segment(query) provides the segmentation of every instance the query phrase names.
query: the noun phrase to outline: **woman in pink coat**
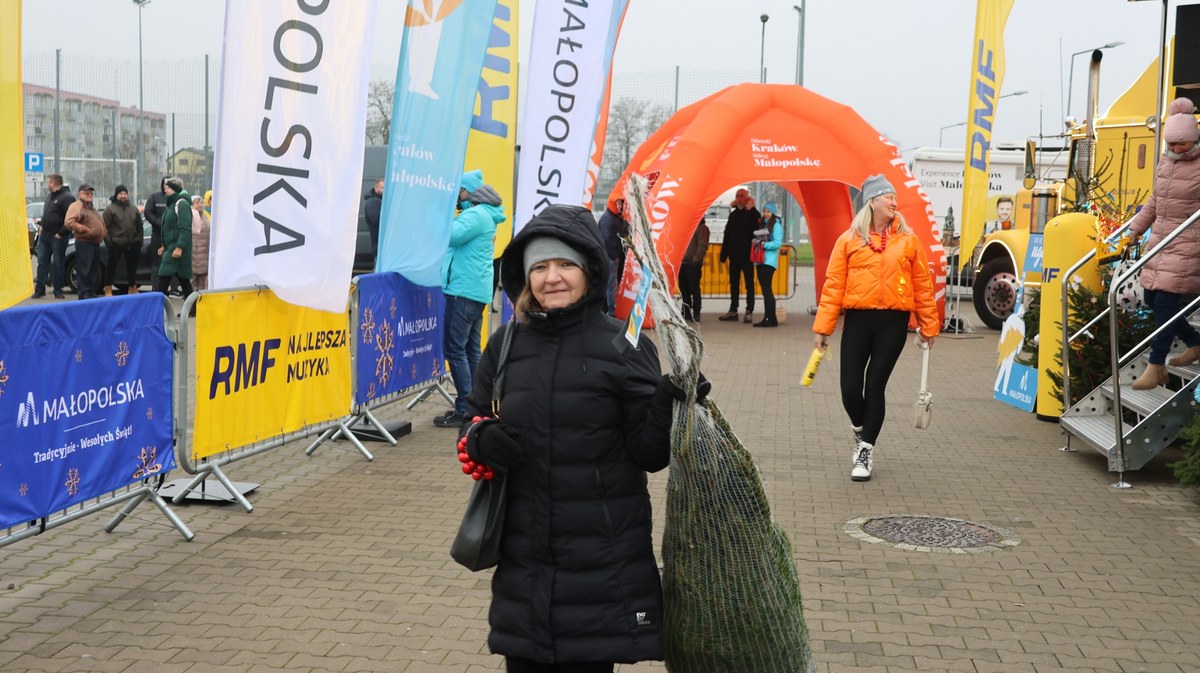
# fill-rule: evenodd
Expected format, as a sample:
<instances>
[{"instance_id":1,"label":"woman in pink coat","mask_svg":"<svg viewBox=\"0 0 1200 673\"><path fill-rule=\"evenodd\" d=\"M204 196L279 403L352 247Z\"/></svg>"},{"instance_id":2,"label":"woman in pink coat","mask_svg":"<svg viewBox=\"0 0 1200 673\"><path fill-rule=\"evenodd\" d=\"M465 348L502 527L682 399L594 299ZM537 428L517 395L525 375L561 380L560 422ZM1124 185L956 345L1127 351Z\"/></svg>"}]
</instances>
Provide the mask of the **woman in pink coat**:
<instances>
[{"instance_id":1,"label":"woman in pink coat","mask_svg":"<svg viewBox=\"0 0 1200 673\"><path fill-rule=\"evenodd\" d=\"M1151 235L1149 242L1151 248L1200 209L1200 134L1192 101L1181 97L1170 104L1162 135L1168 147L1158 165L1153 192L1146 204L1130 222L1131 236L1136 239L1149 228ZM1194 294L1200 293L1200 226L1193 225L1144 266L1141 275L1141 283L1145 291L1145 301L1153 310L1157 327L1166 324ZM1167 357L1174 338L1179 337L1188 349L1168 362L1173 366L1188 365L1200 360L1200 334L1182 317L1152 340L1148 368L1131 386L1137 390L1148 390L1168 383Z\"/></svg>"}]
</instances>

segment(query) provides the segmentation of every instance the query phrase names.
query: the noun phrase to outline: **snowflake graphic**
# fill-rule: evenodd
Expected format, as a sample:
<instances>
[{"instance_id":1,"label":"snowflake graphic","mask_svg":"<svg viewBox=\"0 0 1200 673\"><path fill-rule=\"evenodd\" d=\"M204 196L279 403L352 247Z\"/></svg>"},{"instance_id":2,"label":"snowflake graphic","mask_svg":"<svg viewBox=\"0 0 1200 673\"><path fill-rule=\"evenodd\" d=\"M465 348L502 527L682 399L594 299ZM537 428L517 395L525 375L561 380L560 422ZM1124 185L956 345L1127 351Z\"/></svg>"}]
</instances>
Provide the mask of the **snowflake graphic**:
<instances>
[{"instance_id":1,"label":"snowflake graphic","mask_svg":"<svg viewBox=\"0 0 1200 673\"><path fill-rule=\"evenodd\" d=\"M153 446L147 446L142 448L137 460L139 464L132 476L133 479L138 479L145 478L162 470L162 463L155 463L157 448Z\"/></svg>"},{"instance_id":2,"label":"snowflake graphic","mask_svg":"<svg viewBox=\"0 0 1200 673\"><path fill-rule=\"evenodd\" d=\"M435 378L441 376L441 370L439 362L435 361L433 364L433 367L431 375Z\"/></svg>"},{"instance_id":3,"label":"snowflake graphic","mask_svg":"<svg viewBox=\"0 0 1200 673\"><path fill-rule=\"evenodd\" d=\"M368 399L373 399L376 394L376 387L373 381L368 388L367 395Z\"/></svg>"},{"instance_id":4,"label":"snowflake graphic","mask_svg":"<svg viewBox=\"0 0 1200 673\"><path fill-rule=\"evenodd\" d=\"M9 379L5 364L3 360L0 360L0 398L2 398L4 394L6 385Z\"/></svg>"},{"instance_id":5,"label":"snowflake graphic","mask_svg":"<svg viewBox=\"0 0 1200 673\"><path fill-rule=\"evenodd\" d=\"M397 307L397 302L395 297L391 297L389 312L390 313L390 317L394 319L396 315Z\"/></svg>"},{"instance_id":6,"label":"snowflake graphic","mask_svg":"<svg viewBox=\"0 0 1200 673\"><path fill-rule=\"evenodd\" d=\"M28 494L29 488L27 483L22 483L18 489L20 496L25 496Z\"/></svg>"},{"instance_id":7,"label":"snowflake graphic","mask_svg":"<svg viewBox=\"0 0 1200 673\"><path fill-rule=\"evenodd\" d=\"M72 468L68 470L67 480L64 484L69 495L73 496L77 494L80 481L78 468Z\"/></svg>"},{"instance_id":8,"label":"snowflake graphic","mask_svg":"<svg viewBox=\"0 0 1200 673\"><path fill-rule=\"evenodd\" d=\"M74 359L75 359L77 363L82 361L83 357L83 354L81 349L77 349L74 355Z\"/></svg>"},{"instance_id":9,"label":"snowflake graphic","mask_svg":"<svg viewBox=\"0 0 1200 673\"><path fill-rule=\"evenodd\" d=\"M379 353L376 363L375 376L382 386L386 386L391 377L394 364L394 357L392 353L394 346L394 332L389 323L384 322L380 325L378 334L375 339L376 349Z\"/></svg>"},{"instance_id":10,"label":"snowflake graphic","mask_svg":"<svg viewBox=\"0 0 1200 673\"><path fill-rule=\"evenodd\" d=\"M369 308L365 308L362 313L362 317L360 321L360 329L362 333L362 343L367 344L372 342L375 325L373 318L373 311Z\"/></svg>"},{"instance_id":11,"label":"snowflake graphic","mask_svg":"<svg viewBox=\"0 0 1200 673\"><path fill-rule=\"evenodd\" d=\"M414 362L411 367L411 379L416 380L418 373L418 368L416 363Z\"/></svg>"},{"instance_id":12,"label":"snowflake graphic","mask_svg":"<svg viewBox=\"0 0 1200 673\"><path fill-rule=\"evenodd\" d=\"M130 352L126 341L120 341L115 355L118 366L124 367L127 364Z\"/></svg>"},{"instance_id":13,"label":"snowflake graphic","mask_svg":"<svg viewBox=\"0 0 1200 673\"><path fill-rule=\"evenodd\" d=\"M154 412L152 407L149 407L146 412L146 418L151 421L154 417Z\"/></svg>"}]
</instances>

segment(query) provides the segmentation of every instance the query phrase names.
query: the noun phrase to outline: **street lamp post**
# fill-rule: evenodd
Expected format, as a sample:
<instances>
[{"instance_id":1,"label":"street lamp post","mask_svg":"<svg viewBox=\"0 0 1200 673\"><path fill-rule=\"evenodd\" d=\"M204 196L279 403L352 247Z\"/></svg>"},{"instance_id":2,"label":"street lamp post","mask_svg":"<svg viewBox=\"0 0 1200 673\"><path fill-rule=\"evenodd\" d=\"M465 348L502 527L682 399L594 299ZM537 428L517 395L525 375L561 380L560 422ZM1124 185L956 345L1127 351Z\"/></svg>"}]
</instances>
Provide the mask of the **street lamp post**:
<instances>
[{"instance_id":1,"label":"street lamp post","mask_svg":"<svg viewBox=\"0 0 1200 673\"><path fill-rule=\"evenodd\" d=\"M762 24L762 34L760 40L760 83L765 83L765 28L766 24L769 19L769 15L764 13L760 17Z\"/></svg>"},{"instance_id":2,"label":"street lamp post","mask_svg":"<svg viewBox=\"0 0 1200 673\"><path fill-rule=\"evenodd\" d=\"M939 147L943 147L943 139L944 131L949 129L967 125L966 121L941 127L939 131ZM999 100L1004 98L1024 95L1029 92L1026 90L1022 90L1002 95L996 99Z\"/></svg>"},{"instance_id":3,"label":"street lamp post","mask_svg":"<svg viewBox=\"0 0 1200 673\"><path fill-rule=\"evenodd\" d=\"M793 5L793 9L798 12L797 62L796 68L795 83L801 86L803 85L803 75L804 69L803 65L804 49L805 19L805 0L801 0L800 5Z\"/></svg>"},{"instance_id":4,"label":"street lamp post","mask_svg":"<svg viewBox=\"0 0 1200 673\"><path fill-rule=\"evenodd\" d=\"M137 174L141 177L144 173L142 163L145 155L144 148L144 99L143 76L142 29L142 10L152 0L132 0L138 8L139 67L139 106L137 123L138 155L135 165L138 169ZM137 193L134 197L135 203L142 186L135 183L135 189Z\"/></svg>"},{"instance_id":5,"label":"street lamp post","mask_svg":"<svg viewBox=\"0 0 1200 673\"><path fill-rule=\"evenodd\" d=\"M1113 48L1124 44L1124 41L1115 41L1106 44L1099 47L1082 50L1071 54L1068 91L1067 96L1065 116L1070 116L1071 96L1073 85L1074 61L1077 56L1083 54L1104 49Z\"/></svg>"}]
</instances>

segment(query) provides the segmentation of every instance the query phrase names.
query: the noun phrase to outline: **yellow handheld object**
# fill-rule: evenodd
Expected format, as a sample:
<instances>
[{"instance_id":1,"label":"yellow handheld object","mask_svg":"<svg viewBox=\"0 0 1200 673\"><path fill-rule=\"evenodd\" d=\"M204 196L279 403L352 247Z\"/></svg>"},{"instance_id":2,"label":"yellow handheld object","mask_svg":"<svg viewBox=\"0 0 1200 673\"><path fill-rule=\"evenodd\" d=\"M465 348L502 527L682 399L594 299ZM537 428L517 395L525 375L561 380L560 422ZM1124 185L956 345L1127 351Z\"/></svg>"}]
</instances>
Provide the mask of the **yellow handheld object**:
<instances>
[{"instance_id":1,"label":"yellow handheld object","mask_svg":"<svg viewBox=\"0 0 1200 673\"><path fill-rule=\"evenodd\" d=\"M805 387L811 386L825 353L824 349L815 348L811 354L803 374L801 384Z\"/></svg>"}]
</instances>

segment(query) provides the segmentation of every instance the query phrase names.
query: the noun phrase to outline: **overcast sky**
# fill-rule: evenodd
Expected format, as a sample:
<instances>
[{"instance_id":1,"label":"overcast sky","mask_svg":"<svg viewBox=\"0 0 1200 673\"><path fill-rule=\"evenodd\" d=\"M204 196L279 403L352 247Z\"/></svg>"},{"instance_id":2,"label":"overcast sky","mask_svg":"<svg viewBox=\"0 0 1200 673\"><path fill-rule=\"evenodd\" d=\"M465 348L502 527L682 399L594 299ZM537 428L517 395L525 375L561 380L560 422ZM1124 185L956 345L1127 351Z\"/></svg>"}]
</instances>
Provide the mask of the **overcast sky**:
<instances>
[{"instance_id":1,"label":"overcast sky","mask_svg":"<svg viewBox=\"0 0 1200 673\"><path fill-rule=\"evenodd\" d=\"M975 2L968 0L806 0L804 83L815 92L849 105L901 147L938 146L939 128L965 120ZM1157 55L1162 2L1117 0L1016 0L1006 31L1007 69L1003 93L1025 90L1030 93L1000 101L994 140L1017 143L1042 129L1048 134L1061 130L1070 54L1112 42L1125 43L1106 52L1102 67L1100 97L1102 110L1131 83ZM770 15L765 30L765 63L769 82L792 83L795 77L799 15L789 0L631 0L613 65L621 83L637 81L643 72L649 82L678 66L685 71L745 71L752 81L759 65L763 13ZM31 58L61 48L64 53L137 63L138 8L129 0L24 0L23 52ZM221 58L224 0L154 0L143 11L145 60L170 61L210 55ZM395 70L404 1L380 0L373 60L377 74ZM1072 113L1079 117L1084 105L1087 53L1075 58ZM521 0L521 60L526 57L534 1ZM945 146L963 146L963 127L945 130ZM1174 31L1174 12L1179 0L1170 1L1169 32ZM255 0L236 0L235 6Z\"/></svg>"}]
</instances>

